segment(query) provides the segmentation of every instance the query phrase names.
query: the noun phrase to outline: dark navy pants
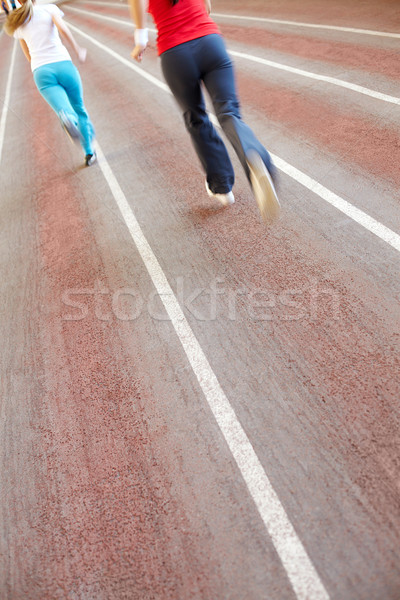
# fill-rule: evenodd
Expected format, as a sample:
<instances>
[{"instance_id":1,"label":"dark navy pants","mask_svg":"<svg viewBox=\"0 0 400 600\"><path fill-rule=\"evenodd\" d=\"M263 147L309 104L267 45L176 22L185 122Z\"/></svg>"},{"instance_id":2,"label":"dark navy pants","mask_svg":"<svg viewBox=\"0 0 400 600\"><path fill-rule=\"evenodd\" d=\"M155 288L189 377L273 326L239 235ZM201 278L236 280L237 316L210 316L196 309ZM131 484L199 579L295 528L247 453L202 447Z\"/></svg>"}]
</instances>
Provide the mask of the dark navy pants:
<instances>
[{"instance_id":1,"label":"dark navy pants","mask_svg":"<svg viewBox=\"0 0 400 600\"><path fill-rule=\"evenodd\" d=\"M183 112L186 127L190 135L197 154L206 173L208 185L213 193L226 193L231 190L234 182L234 171L224 143L208 118L201 86L201 81L209 93L216 115L223 130L236 152L248 178L249 174L246 157L249 150L257 150L272 175L274 170L269 153L256 138L253 132L241 119L239 102L237 97L233 67L222 38L219 34L211 34L176 46L162 53L161 58L162 69L166 81Z\"/></svg>"}]
</instances>

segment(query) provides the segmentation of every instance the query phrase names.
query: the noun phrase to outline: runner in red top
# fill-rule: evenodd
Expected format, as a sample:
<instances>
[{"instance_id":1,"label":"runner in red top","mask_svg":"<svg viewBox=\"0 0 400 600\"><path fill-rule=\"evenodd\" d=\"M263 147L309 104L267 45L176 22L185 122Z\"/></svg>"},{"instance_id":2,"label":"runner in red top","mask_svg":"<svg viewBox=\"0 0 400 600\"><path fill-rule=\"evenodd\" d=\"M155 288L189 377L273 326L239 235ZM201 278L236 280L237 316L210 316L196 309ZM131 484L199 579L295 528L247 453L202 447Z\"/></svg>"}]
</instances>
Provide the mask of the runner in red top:
<instances>
[{"instance_id":1,"label":"runner in red top","mask_svg":"<svg viewBox=\"0 0 400 600\"><path fill-rule=\"evenodd\" d=\"M250 182L263 219L267 221L277 216L280 207L274 184L275 170L268 152L258 140L250 128L242 121L236 92L233 67L224 43L217 26L209 16L211 9L210 0L130 0L132 17L135 24L135 46L131 54L134 59L141 61L148 42L148 34L145 24L147 11L151 13L158 31L158 50L165 79L182 111L186 127L191 137L195 149L206 174L206 189L210 197L217 199L224 205L232 204L234 200L232 189L234 182L234 172L226 147L211 122L206 111L202 88L203 83L209 94L221 127L235 150Z\"/></svg>"},{"instance_id":2,"label":"runner in red top","mask_svg":"<svg viewBox=\"0 0 400 600\"><path fill-rule=\"evenodd\" d=\"M180 44L209 34L220 33L216 23L212 20L207 12L203 1L193 0L186 0L178 3L174 6L167 0L164 3L157 0L149 0L148 12L153 16L154 21L157 25L158 33L157 45L159 55L171 48Z\"/></svg>"}]
</instances>

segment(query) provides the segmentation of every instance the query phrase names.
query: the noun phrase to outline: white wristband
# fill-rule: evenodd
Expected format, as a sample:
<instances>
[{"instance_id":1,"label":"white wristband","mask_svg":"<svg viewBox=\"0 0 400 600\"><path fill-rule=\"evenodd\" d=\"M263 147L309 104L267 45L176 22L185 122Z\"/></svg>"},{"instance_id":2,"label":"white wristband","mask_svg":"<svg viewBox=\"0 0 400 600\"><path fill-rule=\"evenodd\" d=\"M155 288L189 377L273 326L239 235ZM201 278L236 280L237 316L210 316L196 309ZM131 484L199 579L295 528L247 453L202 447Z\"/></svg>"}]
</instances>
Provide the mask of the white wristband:
<instances>
[{"instance_id":1,"label":"white wristband","mask_svg":"<svg viewBox=\"0 0 400 600\"><path fill-rule=\"evenodd\" d=\"M145 47L147 45L148 41L148 29L146 28L144 29L135 29L134 34L134 38L135 44L141 46Z\"/></svg>"}]
</instances>

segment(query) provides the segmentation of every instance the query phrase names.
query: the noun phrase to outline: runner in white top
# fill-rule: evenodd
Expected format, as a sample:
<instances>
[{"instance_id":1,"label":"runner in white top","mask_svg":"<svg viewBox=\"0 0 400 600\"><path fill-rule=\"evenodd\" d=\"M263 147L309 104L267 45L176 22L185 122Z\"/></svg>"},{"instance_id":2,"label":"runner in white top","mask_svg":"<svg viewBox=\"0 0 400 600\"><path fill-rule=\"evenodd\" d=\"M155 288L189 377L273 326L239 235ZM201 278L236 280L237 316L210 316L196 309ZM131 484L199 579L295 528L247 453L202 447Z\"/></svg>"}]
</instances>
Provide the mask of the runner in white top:
<instances>
[{"instance_id":1,"label":"runner in white top","mask_svg":"<svg viewBox=\"0 0 400 600\"><path fill-rule=\"evenodd\" d=\"M8 15L5 27L5 31L19 40L25 55L31 66L35 83L39 91L59 117L64 128L71 138L80 142L85 152L85 163L90 166L97 159L93 147L94 129L83 102L82 84L78 70L72 62L69 52L60 39L60 34L70 43L82 63L86 58L86 49L79 46L76 42L69 28L63 20L63 12L54 4L36 6L33 0L21 1L21 8Z\"/></svg>"}]
</instances>

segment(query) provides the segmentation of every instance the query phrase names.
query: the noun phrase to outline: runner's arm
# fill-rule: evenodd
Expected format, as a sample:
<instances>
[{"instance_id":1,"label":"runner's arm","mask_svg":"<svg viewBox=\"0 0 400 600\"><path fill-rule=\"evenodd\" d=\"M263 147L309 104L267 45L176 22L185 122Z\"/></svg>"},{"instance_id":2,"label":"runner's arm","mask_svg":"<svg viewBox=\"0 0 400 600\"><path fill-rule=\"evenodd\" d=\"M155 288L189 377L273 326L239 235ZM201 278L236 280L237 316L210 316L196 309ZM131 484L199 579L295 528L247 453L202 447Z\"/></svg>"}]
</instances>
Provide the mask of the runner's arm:
<instances>
[{"instance_id":1,"label":"runner's arm","mask_svg":"<svg viewBox=\"0 0 400 600\"><path fill-rule=\"evenodd\" d=\"M57 28L61 36L67 40L71 45L76 53L80 61L84 62L86 58L86 49L78 45L71 31L65 22L60 16L56 15L52 15L52 19L54 24Z\"/></svg>"},{"instance_id":2,"label":"runner's arm","mask_svg":"<svg viewBox=\"0 0 400 600\"><path fill-rule=\"evenodd\" d=\"M21 39L20 40L20 44L26 58L27 58L28 62L31 62L31 58L29 50L25 40Z\"/></svg>"},{"instance_id":3,"label":"runner's arm","mask_svg":"<svg viewBox=\"0 0 400 600\"><path fill-rule=\"evenodd\" d=\"M142 59L144 51L147 45L148 33L147 34L146 22L147 0L129 0L130 4L130 10L132 19L135 25L135 47L131 53L131 57L140 62Z\"/></svg>"},{"instance_id":4,"label":"runner's arm","mask_svg":"<svg viewBox=\"0 0 400 600\"><path fill-rule=\"evenodd\" d=\"M211 0L204 0L204 2L206 9L207 13L210 14L211 10Z\"/></svg>"}]
</instances>

